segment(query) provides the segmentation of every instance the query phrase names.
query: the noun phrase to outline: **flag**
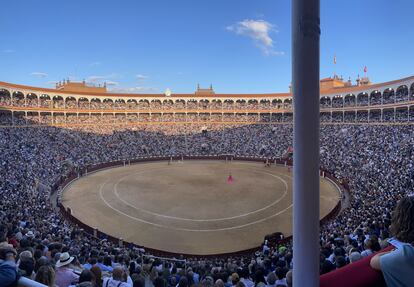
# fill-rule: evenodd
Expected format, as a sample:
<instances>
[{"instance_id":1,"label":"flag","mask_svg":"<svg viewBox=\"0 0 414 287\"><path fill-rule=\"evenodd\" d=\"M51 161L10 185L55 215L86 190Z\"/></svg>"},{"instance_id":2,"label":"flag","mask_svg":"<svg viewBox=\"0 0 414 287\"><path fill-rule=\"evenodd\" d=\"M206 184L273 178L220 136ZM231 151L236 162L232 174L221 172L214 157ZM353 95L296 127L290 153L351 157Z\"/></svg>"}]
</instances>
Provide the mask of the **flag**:
<instances>
[{"instance_id":1,"label":"flag","mask_svg":"<svg viewBox=\"0 0 414 287\"><path fill-rule=\"evenodd\" d=\"M364 73L367 73L367 66L365 66L364 69Z\"/></svg>"},{"instance_id":2,"label":"flag","mask_svg":"<svg viewBox=\"0 0 414 287\"><path fill-rule=\"evenodd\" d=\"M335 65L337 62L336 55L335 55L333 61Z\"/></svg>"}]
</instances>

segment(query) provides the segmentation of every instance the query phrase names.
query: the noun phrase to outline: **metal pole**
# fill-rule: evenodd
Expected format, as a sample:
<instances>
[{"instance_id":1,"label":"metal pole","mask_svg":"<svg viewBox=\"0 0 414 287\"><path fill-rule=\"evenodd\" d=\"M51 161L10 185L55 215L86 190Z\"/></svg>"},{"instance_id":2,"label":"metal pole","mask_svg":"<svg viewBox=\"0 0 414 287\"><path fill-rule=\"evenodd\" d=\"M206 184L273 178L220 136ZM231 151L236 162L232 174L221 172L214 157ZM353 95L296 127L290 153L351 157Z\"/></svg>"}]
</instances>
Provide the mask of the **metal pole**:
<instances>
[{"instance_id":1,"label":"metal pole","mask_svg":"<svg viewBox=\"0 0 414 287\"><path fill-rule=\"evenodd\" d=\"M37 282L24 277L20 277L20 279L18 281L17 286L22 287L48 287L45 285Z\"/></svg>"},{"instance_id":2,"label":"metal pole","mask_svg":"<svg viewBox=\"0 0 414 287\"><path fill-rule=\"evenodd\" d=\"M292 7L292 73L294 108L294 146L293 217L293 286L319 287L319 150L319 53L320 23L320 0L294 0Z\"/></svg>"}]
</instances>

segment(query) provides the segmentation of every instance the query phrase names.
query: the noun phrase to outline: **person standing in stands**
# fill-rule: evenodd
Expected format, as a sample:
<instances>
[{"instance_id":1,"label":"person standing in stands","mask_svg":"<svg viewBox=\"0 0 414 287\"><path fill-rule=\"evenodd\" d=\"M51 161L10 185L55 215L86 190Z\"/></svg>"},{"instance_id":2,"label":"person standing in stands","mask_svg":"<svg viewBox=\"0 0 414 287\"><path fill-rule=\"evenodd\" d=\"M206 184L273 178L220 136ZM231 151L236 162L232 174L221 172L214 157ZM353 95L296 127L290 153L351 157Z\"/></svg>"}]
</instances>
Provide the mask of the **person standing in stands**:
<instances>
[{"instance_id":1,"label":"person standing in stands","mask_svg":"<svg viewBox=\"0 0 414 287\"><path fill-rule=\"evenodd\" d=\"M392 222L390 228L392 234L399 242L399 243L396 249L390 252L384 252L376 254L370 261L371 267L377 270L381 270L383 274L388 287L407 286L405 287L414 286L414 214L414 195L409 196L401 199L398 203L392 217Z\"/></svg>"}]
</instances>

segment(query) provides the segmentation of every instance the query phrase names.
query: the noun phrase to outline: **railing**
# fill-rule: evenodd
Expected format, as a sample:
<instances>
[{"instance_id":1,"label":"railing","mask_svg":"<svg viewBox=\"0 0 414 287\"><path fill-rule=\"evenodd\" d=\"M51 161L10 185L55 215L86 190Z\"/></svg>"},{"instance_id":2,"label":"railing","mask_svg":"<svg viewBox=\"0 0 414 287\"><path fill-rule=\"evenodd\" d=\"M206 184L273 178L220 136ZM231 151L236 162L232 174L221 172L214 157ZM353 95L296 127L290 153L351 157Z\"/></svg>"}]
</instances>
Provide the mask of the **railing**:
<instances>
[{"instance_id":1,"label":"railing","mask_svg":"<svg viewBox=\"0 0 414 287\"><path fill-rule=\"evenodd\" d=\"M214 107L205 109L200 107L193 109L187 108L176 108L170 109L150 108L146 109L140 108L129 108L125 107L119 108L106 108L84 107L74 108L76 107L42 107L7 105L0 105L0 109L12 111L31 112L64 113L70 113L75 114L79 113L106 114L124 114L128 113L133 114L212 114L264 114L292 113L293 109L292 106L288 107L283 105L279 107L238 107L218 108ZM334 107L330 107L320 106L320 112L351 111L360 111L375 110L399 108L406 108L410 106L414 106L414 100L412 99L407 101L388 103L384 103L380 105L361 105Z\"/></svg>"},{"instance_id":2,"label":"railing","mask_svg":"<svg viewBox=\"0 0 414 287\"><path fill-rule=\"evenodd\" d=\"M158 259L163 262L171 262L180 263L184 265L184 270L187 270L187 260L183 259L168 258L164 257L149 255L143 254L142 257L145 258L154 259Z\"/></svg>"},{"instance_id":3,"label":"railing","mask_svg":"<svg viewBox=\"0 0 414 287\"><path fill-rule=\"evenodd\" d=\"M32 280L25 277L21 277L18 281L18 287L48 287L48 286L37 282Z\"/></svg>"}]
</instances>

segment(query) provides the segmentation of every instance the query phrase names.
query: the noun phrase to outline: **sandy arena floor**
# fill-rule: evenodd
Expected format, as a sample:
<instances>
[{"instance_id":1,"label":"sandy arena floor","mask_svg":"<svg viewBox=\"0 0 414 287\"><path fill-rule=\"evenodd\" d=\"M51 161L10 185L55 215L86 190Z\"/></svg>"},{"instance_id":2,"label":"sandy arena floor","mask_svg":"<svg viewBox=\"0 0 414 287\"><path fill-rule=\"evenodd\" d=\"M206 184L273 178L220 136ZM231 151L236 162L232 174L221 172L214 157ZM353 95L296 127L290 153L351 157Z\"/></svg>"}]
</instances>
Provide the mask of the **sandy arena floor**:
<instances>
[{"instance_id":1,"label":"sandy arena floor","mask_svg":"<svg viewBox=\"0 0 414 287\"><path fill-rule=\"evenodd\" d=\"M278 231L291 235L292 209L292 174L283 166L264 167L261 163L236 161L229 163L222 161L203 161L189 160L182 162L175 162L170 165L165 162L151 162L104 170L91 174L72 183L64 192L62 200L64 206L71 208L73 215L85 223L104 232L147 247L170 252L201 255L232 252L252 248L260 245L265 235ZM334 208L340 197L337 187L329 181L321 179L320 217L324 216ZM230 172L235 181L228 183L227 178Z\"/></svg>"}]
</instances>

